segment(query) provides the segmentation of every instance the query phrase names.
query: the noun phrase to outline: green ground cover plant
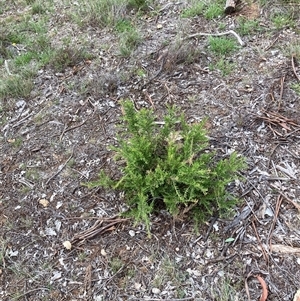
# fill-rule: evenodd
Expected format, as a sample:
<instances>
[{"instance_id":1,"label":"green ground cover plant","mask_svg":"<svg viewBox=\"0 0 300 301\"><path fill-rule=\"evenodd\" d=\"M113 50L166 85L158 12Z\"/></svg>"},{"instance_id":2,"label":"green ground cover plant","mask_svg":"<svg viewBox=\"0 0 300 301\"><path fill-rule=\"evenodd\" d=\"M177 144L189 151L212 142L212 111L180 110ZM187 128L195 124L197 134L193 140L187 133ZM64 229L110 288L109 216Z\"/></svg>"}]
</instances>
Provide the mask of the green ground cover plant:
<instances>
[{"instance_id":1,"label":"green ground cover plant","mask_svg":"<svg viewBox=\"0 0 300 301\"><path fill-rule=\"evenodd\" d=\"M244 17L240 17L239 19L238 17L238 25L237 32L241 35L243 36L255 33L256 31L260 31L262 30L260 27L258 20L250 20Z\"/></svg>"},{"instance_id":2,"label":"green ground cover plant","mask_svg":"<svg viewBox=\"0 0 300 301\"><path fill-rule=\"evenodd\" d=\"M116 24L115 29L119 36L119 44L120 54L125 57L128 57L131 53L134 50L141 40L141 37L139 33L132 23L132 22L126 19L120 19Z\"/></svg>"},{"instance_id":3,"label":"green ground cover plant","mask_svg":"<svg viewBox=\"0 0 300 301\"><path fill-rule=\"evenodd\" d=\"M181 16L184 18L191 18L200 15L202 15L208 20L214 19L219 17L223 15L224 8L222 7L224 6L223 2L219 0L217 1L195 1L193 0L186 9L183 10Z\"/></svg>"},{"instance_id":4,"label":"green ground cover plant","mask_svg":"<svg viewBox=\"0 0 300 301\"><path fill-rule=\"evenodd\" d=\"M228 158L217 160L215 152L209 151L209 143L205 127L205 121L191 125L187 123L183 114L179 115L175 108L170 108L161 125L155 122L156 118L152 110L144 109L137 111L131 101L124 101L122 104L124 113L123 120L117 140L119 145L110 147L115 153L115 162L120 165L122 176L117 179L112 179L104 171L100 172L98 180L84 184L90 187L102 187L124 191L127 204L129 205L129 215L134 217L136 221L141 221L145 223L150 234L150 214L160 208L164 208L175 217L192 216L197 222L203 221L214 213L224 213L233 207L239 200L229 195L225 187L237 177L236 173L245 167L244 158L232 153Z\"/></svg>"},{"instance_id":5,"label":"green ground cover plant","mask_svg":"<svg viewBox=\"0 0 300 301\"><path fill-rule=\"evenodd\" d=\"M229 38L217 37L209 37L208 41L210 50L217 55L225 55L230 53L237 49L237 45L235 40Z\"/></svg>"},{"instance_id":6,"label":"green ground cover plant","mask_svg":"<svg viewBox=\"0 0 300 301\"><path fill-rule=\"evenodd\" d=\"M271 19L271 20L274 25L276 29L280 29L286 27L294 28L295 26L295 22L290 14L286 13L277 13L279 14L274 14L274 15Z\"/></svg>"},{"instance_id":7,"label":"green ground cover plant","mask_svg":"<svg viewBox=\"0 0 300 301\"><path fill-rule=\"evenodd\" d=\"M236 67L234 63L232 63L227 60L223 58L222 58L215 63L215 64L210 66L211 70L214 70L214 66L220 71L223 76L228 76L235 68Z\"/></svg>"},{"instance_id":8,"label":"green ground cover plant","mask_svg":"<svg viewBox=\"0 0 300 301\"><path fill-rule=\"evenodd\" d=\"M196 16L202 14L205 8L205 3L203 2L196 1L193 3L191 3L191 5L182 11L181 16L184 18L191 18Z\"/></svg>"},{"instance_id":9,"label":"green ground cover plant","mask_svg":"<svg viewBox=\"0 0 300 301\"><path fill-rule=\"evenodd\" d=\"M218 3L220 1L216 1L218 2L212 3L207 7L207 8L204 14L204 17L209 20L216 18L223 15L224 10L223 6L223 2L222 4Z\"/></svg>"}]
</instances>

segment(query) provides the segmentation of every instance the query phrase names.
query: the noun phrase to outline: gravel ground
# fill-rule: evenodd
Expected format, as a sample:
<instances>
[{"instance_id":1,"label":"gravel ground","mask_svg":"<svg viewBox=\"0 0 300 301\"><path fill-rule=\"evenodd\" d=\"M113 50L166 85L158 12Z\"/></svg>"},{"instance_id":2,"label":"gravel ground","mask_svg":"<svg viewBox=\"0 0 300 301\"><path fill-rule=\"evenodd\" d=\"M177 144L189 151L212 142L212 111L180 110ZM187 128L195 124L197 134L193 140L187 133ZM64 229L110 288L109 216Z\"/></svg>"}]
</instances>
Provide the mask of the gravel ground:
<instances>
[{"instance_id":1,"label":"gravel ground","mask_svg":"<svg viewBox=\"0 0 300 301\"><path fill-rule=\"evenodd\" d=\"M192 18L182 18L181 13L191 4L184 2L170 2L161 0L140 15L129 11L142 38L139 44L128 57L120 56L120 40L113 29L97 27L91 22L82 27L72 16L72 11L79 8L81 2L53 1L47 15L47 34L53 48L63 47L73 61L60 71L53 61L39 69L34 77L32 90L27 97L5 96L1 99L0 174L0 299L4 301L17 300L264 300L262 286L267 286L269 300L292 300L300 285L300 95L300 71L299 4L275 1L255 2L242 2L235 14L209 20L200 15ZM112 154L107 147L115 143L116 126L120 121L121 112L119 101L125 98L132 99L137 109L150 106L161 117L169 105L176 105L184 112L191 123L207 117L211 147L221 152L225 157L234 150L246 157L248 168L241 175L245 181L237 181L229 187L242 201L227 218L212 219L196 229L191 221L175 220L163 211L151 216L151 238L144 227L118 215L125 210L122 194L101 189L88 189L81 184L96 179L101 168L114 175L116 167L112 161ZM195 34L223 32L232 30L240 34L245 46L240 46L233 35L226 36L236 42L237 47L231 54L222 58L229 71L217 63L221 61L211 50L208 36L188 37ZM12 19L16 22L32 8L33 4L14 6L12 1L0 1L3 7L0 19L2 26ZM283 14L292 9L293 23L276 26L274 14ZM243 35L239 19L242 15L245 20L257 21L258 26ZM83 46L90 55L89 59L76 58L76 50ZM4 56L0 73L13 72ZM22 45L3 45L7 48L11 46L26 53L29 49L20 50ZM40 14L28 14L37 23Z\"/></svg>"}]
</instances>

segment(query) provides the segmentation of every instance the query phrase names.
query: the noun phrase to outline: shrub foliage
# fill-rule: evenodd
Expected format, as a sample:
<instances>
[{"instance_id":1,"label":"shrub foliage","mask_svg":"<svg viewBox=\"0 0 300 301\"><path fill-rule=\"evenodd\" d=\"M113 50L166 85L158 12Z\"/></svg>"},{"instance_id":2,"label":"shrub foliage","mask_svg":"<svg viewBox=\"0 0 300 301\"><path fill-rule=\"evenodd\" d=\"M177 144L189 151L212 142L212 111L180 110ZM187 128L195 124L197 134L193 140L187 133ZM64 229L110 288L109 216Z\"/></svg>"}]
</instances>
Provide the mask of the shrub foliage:
<instances>
[{"instance_id":1,"label":"shrub foliage","mask_svg":"<svg viewBox=\"0 0 300 301\"><path fill-rule=\"evenodd\" d=\"M198 221L202 221L216 212L220 213L225 212L237 203L237 199L230 196L226 189L226 185L233 181L237 176L237 171L245 167L244 158L240 157L235 153L231 154L229 158L217 160L215 153L208 150L209 143L205 127L205 121L191 125L187 123L183 114L179 115L175 108L169 109L162 124L155 122L155 117L152 110L144 109L137 111L131 101L124 101L122 105L124 114L123 121L118 138L118 146L111 147L116 154L115 160L120 166L122 176L118 179L112 179L101 170L99 180L86 184L90 187L102 187L121 190L125 192L126 201L130 208L129 213L138 221L144 221L149 232L150 224L149 215L159 207L164 208L175 217L182 217L187 214L191 215Z\"/></svg>"}]
</instances>

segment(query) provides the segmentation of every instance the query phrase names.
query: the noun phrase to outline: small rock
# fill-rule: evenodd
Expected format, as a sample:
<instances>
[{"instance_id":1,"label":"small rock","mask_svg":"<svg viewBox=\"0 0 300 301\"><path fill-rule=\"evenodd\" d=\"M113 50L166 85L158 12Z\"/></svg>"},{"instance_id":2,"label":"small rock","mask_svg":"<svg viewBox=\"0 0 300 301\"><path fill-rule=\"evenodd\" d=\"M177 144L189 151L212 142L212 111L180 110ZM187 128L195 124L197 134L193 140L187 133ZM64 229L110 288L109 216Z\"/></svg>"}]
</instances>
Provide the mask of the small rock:
<instances>
[{"instance_id":1,"label":"small rock","mask_svg":"<svg viewBox=\"0 0 300 301\"><path fill-rule=\"evenodd\" d=\"M67 250L71 250L72 246L70 241L65 241L64 240L63 245Z\"/></svg>"},{"instance_id":2,"label":"small rock","mask_svg":"<svg viewBox=\"0 0 300 301\"><path fill-rule=\"evenodd\" d=\"M14 257L18 256L18 251L16 250L17 251L10 250L8 254L9 254L10 257Z\"/></svg>"},{"instance_id":3,"label":"small rock","mask_svg":"<svg viewBox=\"0 0 300 301\"><path fill-rule=\"evenodd\" d=\"M53 275L51 278L52 282L53 281L57 280L61 278L62 274L60 271L55 271L54 270Z\"/></svg>"},{"instance_id":4,"label":"small rock","mask_svg":"<svg viewBox=\"0 0 300 301\"><path fill-rule=\"evenodd\" d=\"M133 237L135 236L135 231L131 230L130 229L129 234L132 238Z\"/></svg>"},{"instance_id":5,"label":"small rock","mask_svg":"<svg viewBox=\"0 0 300 301\"><path fill-rule=\"evenodd\" d=\"M153 288L152 291L153 294L160 294L161 290L160 292L160 289L156 288Z\"/></svg>"}]
</instances>

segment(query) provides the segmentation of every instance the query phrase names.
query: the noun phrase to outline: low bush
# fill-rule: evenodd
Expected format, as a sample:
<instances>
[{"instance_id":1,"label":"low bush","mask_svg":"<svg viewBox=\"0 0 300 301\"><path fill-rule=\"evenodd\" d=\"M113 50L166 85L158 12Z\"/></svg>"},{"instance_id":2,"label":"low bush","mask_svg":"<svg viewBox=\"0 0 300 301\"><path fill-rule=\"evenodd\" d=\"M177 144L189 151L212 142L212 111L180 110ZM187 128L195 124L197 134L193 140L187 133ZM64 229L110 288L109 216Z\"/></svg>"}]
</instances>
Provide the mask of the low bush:
<instances>
[{"instance_id":1,"label":"low bush","mask_svg":"<svg viewBox=\"0 0 300 301\"><path fill-rule=\"evenodd\" d=\"M102 187L124 191L126 201L130 208L128 212L137 221L143 221L150 232L150 214L159 209L164 208L175 217L182 218L187 215L192 216L197 222L205 220L215 213L225 213L235 205L238 200L230 195L226 190L226 186L237 178L237 171L245 167L245 159L234 152L226 159L217 159L217 154L209 149L209 142L205 128L205 121L194 124L188 124L183 114L179 115L175 108L169 108L163 122L156 122L155 116L152 110L144 109L137 111L131 101L122 102L123 110L123 120L117 140L118 145L110 147L115 153L115 161L120 165L121 175L119 179L112 179L102 170L97 181L86 183L88 187Z\"/></svg>"}]
</instances>

